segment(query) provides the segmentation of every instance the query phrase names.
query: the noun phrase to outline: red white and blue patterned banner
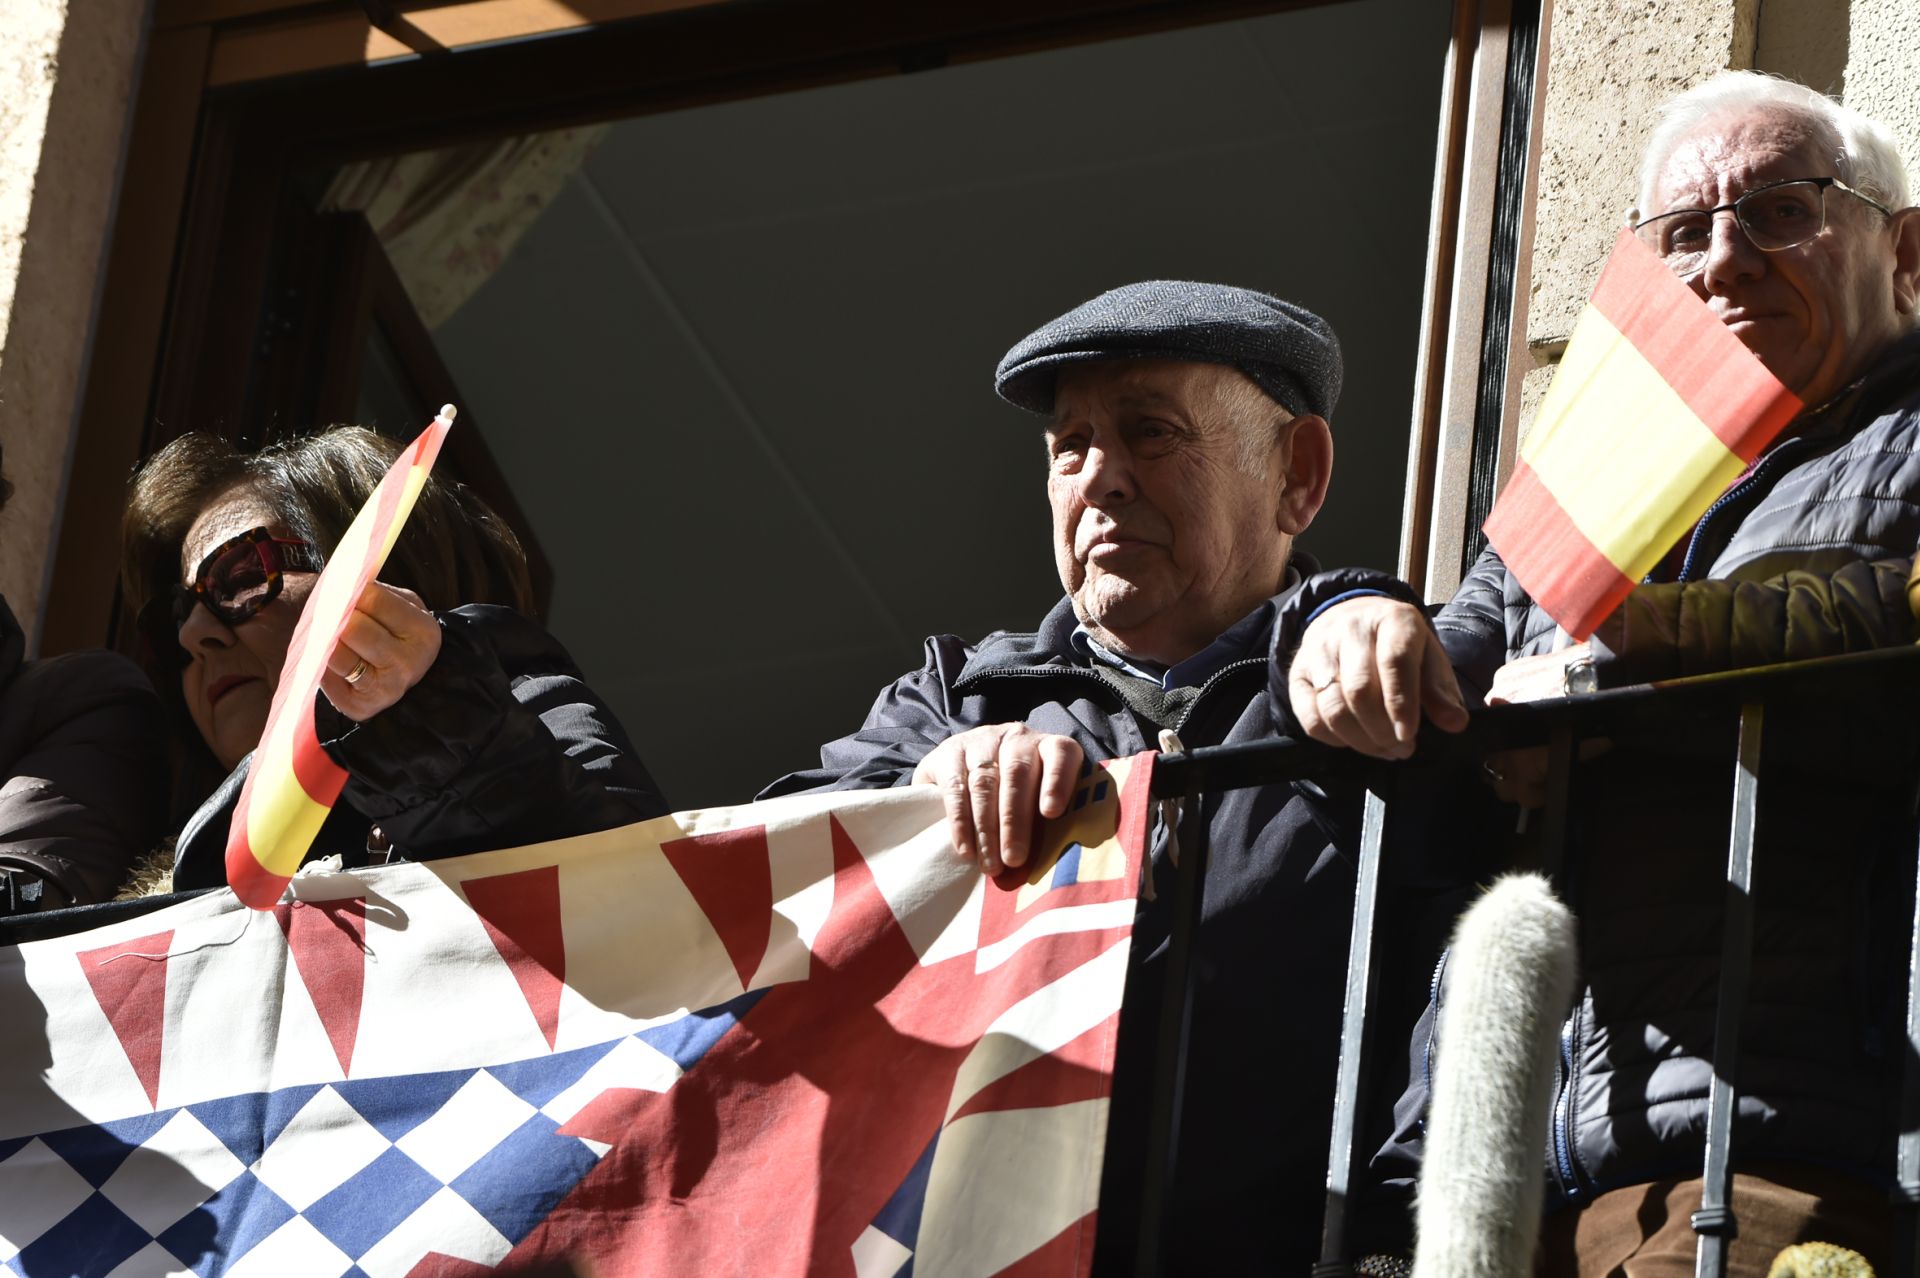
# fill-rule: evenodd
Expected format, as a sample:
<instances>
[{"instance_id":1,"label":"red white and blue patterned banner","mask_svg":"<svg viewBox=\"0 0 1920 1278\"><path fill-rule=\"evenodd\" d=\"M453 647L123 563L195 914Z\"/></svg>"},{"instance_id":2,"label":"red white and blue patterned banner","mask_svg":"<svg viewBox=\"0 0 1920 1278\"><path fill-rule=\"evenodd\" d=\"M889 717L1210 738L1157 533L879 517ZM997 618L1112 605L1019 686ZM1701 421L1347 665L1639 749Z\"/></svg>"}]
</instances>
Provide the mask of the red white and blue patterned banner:
<instances>
[{"instance_id":1,"label":"red white and blue patterned banner","mask_svg":"<svg viewBox=\"0 0 1920 1278\"><path fill-rule=\"evenodd\" d=\"M678 815L564 842L347 874L306 869L271 915L220 892L78 935L0 951L0 1267L21 1275L483 1275L565 1257L605 1275L1084 1275L1089 1271L1113 1054L1145 831L1150 756L1090 770L1036 870L1018 881L987 882L949 851L940 800L930 788L806 797Z\"/></svg>"}]
</instances>

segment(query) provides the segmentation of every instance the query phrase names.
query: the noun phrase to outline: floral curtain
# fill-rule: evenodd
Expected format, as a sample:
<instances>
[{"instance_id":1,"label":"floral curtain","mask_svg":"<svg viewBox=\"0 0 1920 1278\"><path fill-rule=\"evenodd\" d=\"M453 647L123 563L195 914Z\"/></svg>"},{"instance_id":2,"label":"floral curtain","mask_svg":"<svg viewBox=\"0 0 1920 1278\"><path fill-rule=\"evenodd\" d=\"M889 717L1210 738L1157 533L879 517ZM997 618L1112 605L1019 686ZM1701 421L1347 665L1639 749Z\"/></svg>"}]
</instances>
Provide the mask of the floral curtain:
<instances>
[{"instance_id":1,"label":"floral curtain","mask_svg":"<svg viewBox=\"0 0 1920 1278\"><path fill-rule=\"evenodd\" d=\"M605 134L607 125L595 125L365 161L347 166L335 178L321 201L323 211L364 211L427 328L437 329L497 271L521 235L540 217Z\"/></svg>"}]
</instances>

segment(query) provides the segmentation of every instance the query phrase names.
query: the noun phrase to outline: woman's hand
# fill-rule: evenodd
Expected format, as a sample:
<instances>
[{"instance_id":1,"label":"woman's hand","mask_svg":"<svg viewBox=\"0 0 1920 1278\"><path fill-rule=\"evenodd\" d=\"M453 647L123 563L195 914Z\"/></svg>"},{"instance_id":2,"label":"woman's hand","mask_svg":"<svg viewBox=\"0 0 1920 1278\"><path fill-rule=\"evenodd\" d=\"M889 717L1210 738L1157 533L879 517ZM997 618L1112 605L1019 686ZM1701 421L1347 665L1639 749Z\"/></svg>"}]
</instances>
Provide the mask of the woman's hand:
<instances>
[{"instance_id":1,"label":"woman's hand","mask_svg":"<svg viewBox=\"0 0 1920 1278\"><path fill-rule=\"evenodd\" d=\"M359 599L322 677L322 688L332 705L349 720L363 722L395 704L424 676L439 655L442 639L440 624L415 593L374 580Z\"/></svg>"}]
</instances>

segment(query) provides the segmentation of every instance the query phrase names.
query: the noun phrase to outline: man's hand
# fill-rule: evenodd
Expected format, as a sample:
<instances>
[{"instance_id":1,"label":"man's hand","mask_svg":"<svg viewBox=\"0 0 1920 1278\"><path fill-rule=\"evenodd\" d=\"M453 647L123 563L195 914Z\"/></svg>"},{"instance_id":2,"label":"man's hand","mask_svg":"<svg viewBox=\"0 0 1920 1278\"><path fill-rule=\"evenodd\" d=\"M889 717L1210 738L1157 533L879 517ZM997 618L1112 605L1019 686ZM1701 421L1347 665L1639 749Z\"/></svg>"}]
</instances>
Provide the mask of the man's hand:
<instances>
[{"instance_id":1,"label":"man's hand","mask_svg":"<svg viewBox=\"0 0 1920 1278\"><path fill-rule=\"evenodd\" d=\"M1584 642L1554 651L1509 661L1497 671L1485 701L1489 705L1512 704L1566 696L1566 669L1574 662L1591 658L1590 645Z\"/></svg>"},{"instance_id":2,"label":"man's hand","mask_svg":"<svg viewBox=\"0 0 1920 1278\"><path fill-rule=\"evenodd\" d=\"M439 654L442 638L439 622L414 592L374 581L360 597L322 676L322 688L331 704L350 720L363 722L393 705L424 676Z\"/></svg>"},{"instance_id":3,"label":"man's hand","mask_svg":"<svg viewBox=\"0 0 1920 1278\"><path fill-rule=\"evenodd\" d=\"M946 739L918 764L912 781L940 787L956 852L991 874L1027 863L1038 818L1054 819L1065 814L1084 759L1082 748L1070 737L1034 732L1021 723L980 726Z\"/></svg>"},{"instance_id":4,"label":"man's hand","mask_svg":"<svg viewBox=\"0 0 1920 1278\"><path fill-rule=\"evenodd\" d=\"M1409 604L1378 596L1353 599L1329 608L1306 629L1289 675L1289 703L1308 736L1327 744L1352 748L1380 758L1397 759L1411 755L1423 712L1445 731L1456 732L1466 727L1469 718L1444 650L1421 612Z\"/></svg>"},{"instance_id":5,"label":"man's hand","mask_svg":"<svg viewBox=\"0 0 1920 1278\"><path fill-rule=\"evenodd\" d=\"M1516 659L1499 668L1485 700L1488 705L1513 704L1565 696L1566 670L1572 662L1590 657L1590 645L1583 643L1554 651ZM1484 771L1501 800L1534 810L1545 805L1549 763L1549 752L1542 746L1495 753L1486 760ZM1592 737L1580 743L1579 758L1586 761L1610 750L1610 742Z\"/></svg>"}]
</instances>

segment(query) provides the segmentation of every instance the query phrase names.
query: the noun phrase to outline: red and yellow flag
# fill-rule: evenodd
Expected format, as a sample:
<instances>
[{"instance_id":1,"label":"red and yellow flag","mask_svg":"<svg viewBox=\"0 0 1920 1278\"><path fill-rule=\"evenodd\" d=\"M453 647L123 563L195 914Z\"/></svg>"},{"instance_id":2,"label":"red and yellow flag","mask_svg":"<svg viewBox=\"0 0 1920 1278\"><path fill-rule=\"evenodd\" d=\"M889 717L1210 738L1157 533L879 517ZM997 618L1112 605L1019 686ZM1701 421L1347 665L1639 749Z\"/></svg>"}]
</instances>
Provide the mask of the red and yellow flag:
<instances>
[{"instance_id":1,"label":"red and yellow flag","mask_svg":"<svg viewBox=\"0 0 1920 1278\"><path fill-rule=\"evenodd\" d=\"M301 862L349 775L321 748L315 724L315 699L327 664L360 597L382 567L426 481L456 411L450 404L395 461L335 548L319 578L295 629L260 743L256 750L231 823L226 856L227 880L243 903L256 909L271 909Z\"/></svg>"},{"instance_id":2,"label":"red and yellow flag","mask_svg":"<svg viewBox=\"0 0 1920 1278\"><path fill-rule=\"evenodd\" d=\"M1622 232L1576 327L1509 482L1483 528L1521 586L1575 639L1586 639L1804 406L1630 230Z\"/></svg>"}]
</instances>

